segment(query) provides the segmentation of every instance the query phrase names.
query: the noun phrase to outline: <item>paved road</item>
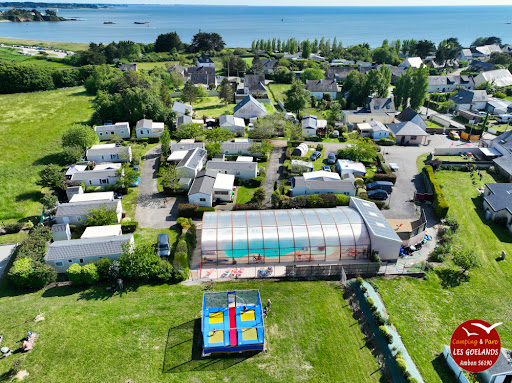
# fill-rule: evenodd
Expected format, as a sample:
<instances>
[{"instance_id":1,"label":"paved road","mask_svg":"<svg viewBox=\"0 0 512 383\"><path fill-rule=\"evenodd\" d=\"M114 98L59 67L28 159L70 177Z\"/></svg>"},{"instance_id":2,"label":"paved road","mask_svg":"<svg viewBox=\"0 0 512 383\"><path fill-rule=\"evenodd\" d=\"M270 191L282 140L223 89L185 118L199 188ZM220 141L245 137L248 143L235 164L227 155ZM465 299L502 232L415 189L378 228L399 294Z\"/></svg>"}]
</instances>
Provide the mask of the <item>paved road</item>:
<instances>
[{"instance_id":1,"label":"paved road","mask_svg":"<svg viewBox=\"0 0 512 383\"><path fill-rule=\"evenodd\" d=\"M173 197L168 197L163 194L158 192L157 183L157 176L161 151L160 145L153 148L146 153L145 158L141 172L135 218L139 222L139 226L143 228L158 228L156 229L168 228L176 223L177 215L177 205L182 202ZM168 207L163 207L166 201Z\"/></svg>"},{"instance_id":2,"label":"paved road","mask_svg":"<svg viewBox=\"0 0 512 383\"><path fill-rule=\"evenodd\" d=\"M265 204L270 205L271 196L274 190L274 185L275 181L279 180L282 174L283 165L285 160L286 154L286 147L281 146L279 147L274 147L274 149L270 156L269 160L267 164L265 180L262 186L266 194Z\"/></svg>"}]
</instances>

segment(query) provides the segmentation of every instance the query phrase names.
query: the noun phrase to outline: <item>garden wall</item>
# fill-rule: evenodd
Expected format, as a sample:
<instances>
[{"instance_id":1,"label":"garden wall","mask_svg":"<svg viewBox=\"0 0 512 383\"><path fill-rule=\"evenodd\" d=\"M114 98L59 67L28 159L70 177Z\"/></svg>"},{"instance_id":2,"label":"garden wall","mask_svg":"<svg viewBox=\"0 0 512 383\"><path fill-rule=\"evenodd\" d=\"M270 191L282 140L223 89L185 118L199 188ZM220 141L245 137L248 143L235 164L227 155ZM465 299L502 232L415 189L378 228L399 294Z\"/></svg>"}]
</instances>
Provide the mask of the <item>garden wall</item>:
<instances>
[{"instance_id":1,"label":"garden wall","mask_svg":"<svg viewBox=\"0 0 512 383\"><path fill-rule=\"evenodd\" d=\"M463 383L470 383L466 376L464 374L461 368L456 364L451 355L449 346L445 346L443 350L443 354L448 365L452 371L453 371L458 382Z\"/></svg>"}]
</instances>

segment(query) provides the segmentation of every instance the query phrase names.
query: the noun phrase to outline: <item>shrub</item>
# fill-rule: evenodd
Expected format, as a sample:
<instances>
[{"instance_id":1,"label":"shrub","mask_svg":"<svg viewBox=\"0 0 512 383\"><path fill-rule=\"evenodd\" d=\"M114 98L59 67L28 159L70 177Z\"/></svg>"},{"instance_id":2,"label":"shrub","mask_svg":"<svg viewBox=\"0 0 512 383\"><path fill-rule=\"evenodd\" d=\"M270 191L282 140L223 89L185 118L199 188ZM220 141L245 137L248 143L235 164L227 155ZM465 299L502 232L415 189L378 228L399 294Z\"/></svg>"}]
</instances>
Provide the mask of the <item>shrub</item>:
<instances>
[{"instance_id":1,"label":"shrub","mask_svg":"<svg viewBox=\"0 0 512 383\"><path fill-rule=\"evenodd\" d=\"M395 145L396 142L393 140L389 138L382 138L377 141L380 146L391 146Z\"/></svg>"},{"instance_id":2,"label":"shrub","mask_svg":"<svg viewBox=\"0 0 512 383\"><path fill-rule=\"evenodd\" d=\"M74 263L67 269L66 274L71 282L75 285L79 286L85 284L84 276L82 273L82 268L79 264L75 263Z\"/></svg>"},{"instance_id":3,"label":"shrub","mask_svg":"<svg viewBox=\"0 0 512 383\"><path fill-rule=\"evenodd\" d=\"M132 233L136 231L138 226L138 222L136 221L124 221L126 222L121 222L121 227L123 235L124 234L128 233Z\"/></svg>"},{"instance_id":4,"label":"shrub","mask_svg":"<svg viewBox=\"0 0 512 383\"><path fill-rule=\"evenodd\" d=\"M17 233L22 229L24 224L20 222L15 222L17 223L6 224L4 227L5 232L8 234L13 234Z\"/></svg>"},{"instance_id":5,"label":"shrub","mask_svg":"<svg viewBox=\"0 0 512 383\"><path fill-rule=\"evenodd\" d=\"M154 246L148 243L138 245L130 251L127 251L120 257L118 262L120 269L124 271L125 277L134 280L146 282L153 280L160 280L168 274L168 267L162 262L168 262L162 260L158 255ZM177 273L173 273L172 279L178 279Z\"/></svg>"},{"instance_id":6,"label":"shrub","mask_svg":"<svg viewBox=\"0 0 512 383\"><path fill-rule=\"evenodd\" d=\"M369 297L366 300L368 304L370 307L375 305L373 298Z\"/></svg>"},{"instance_id":7,"label":"shrub","mask_svg":"<svg viewBox=\"0 0 512 383\"><path fill-rule=\"evenodd\" d=\"M437 217L441 219L446 217L449 209L449 205L439 184L435 178L434 173L432 167L427 165L423 168L423 172L424 172L432 189L434 196L434 209Z\"/></svg>"},{"instance_id":8,"label":"shrub","mask_svg":"<svg viewBox=\"0 0 512 383\"><path fill-rule=\"evenodd\" d=\"M96 265L93 263L89 263L82 267L82 271L81 269L82 275L83 283L87 285L92 285L98 282L99 280L99 274Z\"/></svg>"},{"instance_id":9,"label":"shrub","mask_svg":"<svg viewBox=\"0 0 512 383\"><path fill-rule=\"evenodd\" d=\"M364 180L361 178L356 178L354 182L357 187L363 187L364 185Z\"/></svg>"},{"instance_id":10,"label":"shrub","mask_svg":"<svg viewBox=\"0 0 512 383\"><path fill-rule=\"evenodd\" d=\"M418 383L418 380L416 378L409 376L407 379L407 383Z\"/></svg>"},{"instance_id":11,"label":"shrub","mask_svg":"<svg viewBox=\"0 0 512 383\"><path fill-rule=\"evenodd\" d=\"M197 212L199 207L198 204L190 204L184 203L186 204L178 204L178 216L181 217L191 218L195 216Z\"/></svg>"},{"instance_id":12,"label":"shrub","mask_svg":"<svg viewBox=\"0 0 512 383\"><path fill-rule=\"evenodd\" d=\"M174 255L173 261L172 265L177 271L180 275L180 280L185 280L188 276L189 270L188 255L187 253L182 251L183 252L176 252Z\"/></svg>"},{"instance_id":13,"label":"shrub","mask_svg":"<svg viewBox=\"0 0 512 383\"><path fill-rule=\"evenodd\" d=\"M374 318L377 325L381 326L385 324L386 322L386 320L381 312L376 310L376 311L373 312Z\"/></svg>"},{"instance_id":14,"label":"shrub","mask_svg":"<svg viewBox=\"0 0 512 383\"><path fill-rule=\"evenodd\" d=\"M337 196L336 194L337 205L340 206L347 206L349 205L350 197L345 195L338 194Z\"/></svg>"},{"instance_id":15,"label":"shrub","mask_svg":"<svg viewBox=\"0 0 512 383\"><path fill-rule=\"evenodd\" d=\"M403 373L405 373L407 370L407 365L405 361L400 357L401 358L397 358L396 361L398 369Z\"/></svg>"},{"instance_id":16,"label":"shrub","mask_svg":"<svg viewBox=\"0 0 512 383\"><path fill-rule=\"evenodd\" d=\"M317 151L321 152L324 148L322 144L317 144L316 148L316 152Z\"/></svg>"},{"instance_id":17,"label":"shrub","mask_svg":"<svg viewBox=\"0 0 512 383\"><path fill-rule=\"evenodd\" d=\"M198 218L202 218L202 217L205 211L206 212L215 211L215 208L211 207L200 207L196 210L195 215L195 217Z\"/></svg>"},{"instance_id":18,"label":"shrub","mask_svg":"<svg viewBox=\"0 0 512 383\"><path fill-rule=\"evenodd\" d=\"M321 199L322 203L322 207L327 208L336 207L337 205L337 198L335 194L320 194L317 196Z\"/></svg>"},{"instance_id":19,"label":"shrub","mask_svg":"<svg viewBox=\"0 0 512 383\"><path fill-rule=\"evenodd\" d=\"M500 91L496 91L493 95L494 97L502 99L505 99L507 95L504 93Z\"/></svg>"},{"instance_id":20,"label":"shrub","mask_svg":"<svg viewBox=\"0 0 512 383\"><path fill-rule=\"evenodd\" d=\"M364 281L363 278L359 277L356 279L356 283L360 286L362 286Z\"/></svg>"},{"instance_id":21,"label":"shrub","mask_svg":"<svg viewBox=\"0 0 512 383\"><path fill-rule=\"evenodd\" d=\"M380 263L381 261L381 260L378 254L374 251L372 251L370 255L370 258L369 258L371 262L376 262Z\"/></svg>"},{"instance_id":22,"label":"shrub","mask_svg":"<svg viewBox=\"0 0 512 383\"><path fill-rule=\"evenodd\" d=\"M265 176L260 176L252 178L248 181L248 186L253 188L260 187L264 181Z\"/></svg>"},{"instance_id":23,"label":"shrub","mask_svg":"<svg viewBox=\"0 0 512 383\"><path fill-rule=\"evenodd\" d=\"M373 177L374 181L388 181L393 183L394 185L396 182L397 177L395 173L384 174L380 173L376 173Z\"/></svg>"},{"instance_id":24,"label":"shrub","mask_svg":"<svg viewBox=\"0 0 512 383\"><path fill-rule=\"evenodd\" d=\"M444 246L437 246L431 254L430 258L431 256L432 261L441 263L445 261L446 259L446 255Z\"/></svg>"},{"instance_id":25,"label":"shrub","mask_svg":"<svg viewBox=\"0 0 512 383\"><path fill-rule=\"evenodd\" d=\"M175 250L176 253L180 252L184 252L188 253L189 249L189 247L186 241L182 239L180 239L177 244Z\"/></svg>"},{"instance_id":26,"label":"shrub","mask_svg":"<svg viewBox=\"0 0 512 383\"><path fill-rule=\"evenodd\" d=\"M94 264L96 267L98 273L99 279L99 280L103 281L107 281L111 279L110 269L112 265L112 261L106 257L102 257L94 262Z\"/></svg>"},{"instance_id":27,"label":"shrub","mask_svg":"<svg viewBox=\"0 0 512 383\"><path fill-rule=\"evenodd\" d=\"M390 344L393 342L393 338L392 334L390 334L388 330L385 326L381 325L383 326L379 326L379 330L382 336L384 337L388 344Z\"/></svg>"}]
</instances>

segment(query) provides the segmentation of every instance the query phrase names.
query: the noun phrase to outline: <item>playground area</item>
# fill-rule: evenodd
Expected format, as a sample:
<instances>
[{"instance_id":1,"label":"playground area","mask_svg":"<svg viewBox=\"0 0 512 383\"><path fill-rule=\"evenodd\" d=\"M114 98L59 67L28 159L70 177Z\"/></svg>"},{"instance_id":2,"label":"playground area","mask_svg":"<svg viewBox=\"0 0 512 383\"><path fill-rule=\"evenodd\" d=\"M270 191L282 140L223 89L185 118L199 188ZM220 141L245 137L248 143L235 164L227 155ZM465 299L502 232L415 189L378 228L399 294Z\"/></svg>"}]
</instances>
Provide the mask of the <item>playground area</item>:
<instances>
[{"instance_id":1,"label":"playground area","mask_svg":"<svg viewBox=\"0 0 512 383\"><path fill-rule=\"evenodd\" d=\"M203 341L203 356L215 353L225 353L249 351L263 351L265 334L264 334L263 311L259 290L239 290L235 291L213 292L205 293L203 297L202 324L201 324Z\"/></svg>"}]
</instances>

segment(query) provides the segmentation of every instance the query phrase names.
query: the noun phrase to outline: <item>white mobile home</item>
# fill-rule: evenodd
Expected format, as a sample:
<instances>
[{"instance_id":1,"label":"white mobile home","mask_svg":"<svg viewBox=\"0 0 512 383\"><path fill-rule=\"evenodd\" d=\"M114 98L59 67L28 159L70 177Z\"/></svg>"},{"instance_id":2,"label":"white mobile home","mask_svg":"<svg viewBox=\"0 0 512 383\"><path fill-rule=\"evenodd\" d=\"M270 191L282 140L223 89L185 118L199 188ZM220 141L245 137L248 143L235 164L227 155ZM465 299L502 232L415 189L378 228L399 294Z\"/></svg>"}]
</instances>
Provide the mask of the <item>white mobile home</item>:
<instances>
[{"instance_id":1,"label":"white mobile home","mask_svg":"<svg viewBox=\"0 0 512 383\"><path fill-rule=\"evenodd\" d=\"M88 149L86 153L87 160L93 162L97 163L112 162L128 162L132 160L132 151L130 146L126 146L114 144L98 144L100 145L95 145Z\"/></svg>"},{"instance_id":2,"label":"white mobile home","mask_svg":"<svg viewBox=\"0 0 512 383\"><path fill-rule=\"evenodd\" d=\"M207 151L205 149L195 148L196 149L189 150L183 159L179 163L176 168L176 172L180 178L189 178L194 179L197 175L199 171L203 168L206 162L207 155Z\"/></svg>"},{"instance_id":3,"label":"white mobile home","mask_svg":"<svg viewBox=\"0 0 512 383\"><path fill-rule=\"evenodd\" d=\"M107 125L95 126L94 129L95 133L99 136L100 141L109 140L114 136L118 135L117 136L123 139L127 139L130 138L130 128L128 122L118 122L113 125Z\"/></svg>"},{"instance_id":4,"label":"white mobile home","mask_svg":"<svg viewBox=\"0 0 512 383\"><path fill-rule=\"evenodd\" d=\"M53 220L57 223L67 223L73 225L79 225L84 224L90 211L94 209L106 209L115 211L116 215L116 219L114 223L120 223L122 216L122 205L121 200L115 200L113 201L105 201L77 202L60 204L57 208L57 210Z\"/></svg>"},{"instance_id":5,"label":"white mobile home","mask_svg":"<svg viewBox=\"0 0 512 383\"><path fill-rule=\"evenodd\" d=\"M255 162L224 161L223 161L208 161L206 165L206 169L215 171L216 173L233 175L237 178L244 180L248 180L252 178L257 177L258 171L258 164Z\"/></svg>"},{"instance_id":6,"label":"white mobile home","mask_svg":"<svg viewBox=\"0 0 512 383\"><path fill-rule=\"evenodd\" d=\"M164 132L164 122L155 122L150 119L142 119L137 122L135 130L137 138L146 138L161 137Z\"/></svg>"},{"instance_id":7,"label":"white mobile home","mask_svg":"<svg viewBox=\"0 0 512 383\"><path fill-rule=\"evenodd\" d=\"M84 184L86 188L90 186L111 186L115 185L119 177L118 173L121 169L121 164L105 163L104 164L98 165L92 170L79 171L73 174L71 178L71 182L80 182Z\"/></svg>"}]
</instances>

